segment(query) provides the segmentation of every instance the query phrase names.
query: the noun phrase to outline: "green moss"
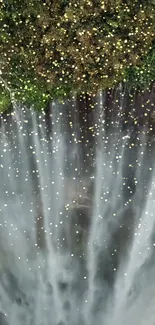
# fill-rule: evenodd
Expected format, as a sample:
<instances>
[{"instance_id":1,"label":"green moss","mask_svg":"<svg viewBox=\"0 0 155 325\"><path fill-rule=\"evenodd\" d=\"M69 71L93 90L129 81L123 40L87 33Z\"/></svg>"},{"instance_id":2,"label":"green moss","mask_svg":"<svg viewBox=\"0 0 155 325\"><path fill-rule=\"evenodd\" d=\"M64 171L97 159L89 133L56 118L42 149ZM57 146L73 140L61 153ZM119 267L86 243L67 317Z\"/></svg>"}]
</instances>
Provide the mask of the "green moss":
<instances>
[{"instance_id":1,"label":"green moss","mask_svg":"<svg viewBox=\"0 0 155 325\"><path fill-rule=\"evenodd\" d=\"M1 88L0 89L0 114L8 110L11 106L11 102L9 94L7 92L3 92L5 91Z\"/></svg>"}]
</instances>

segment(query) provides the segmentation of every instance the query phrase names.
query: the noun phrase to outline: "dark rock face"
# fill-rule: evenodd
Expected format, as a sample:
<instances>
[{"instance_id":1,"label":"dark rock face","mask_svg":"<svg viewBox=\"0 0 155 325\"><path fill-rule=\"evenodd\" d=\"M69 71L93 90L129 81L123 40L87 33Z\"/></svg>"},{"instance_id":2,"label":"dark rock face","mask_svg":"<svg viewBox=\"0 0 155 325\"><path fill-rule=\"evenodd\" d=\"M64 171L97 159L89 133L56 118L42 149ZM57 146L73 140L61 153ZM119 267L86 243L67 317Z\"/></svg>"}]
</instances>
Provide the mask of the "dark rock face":
<instances>
[{"instance_id":1,"label":"dark rock face","mask_svg":"<svg viewBox=\"0 0 155 325\"><path fill-rule=\"evenodd\" d=\"M66 300L64 304L64 309L66 310L70 310L71 306L70 307L70 302Z\"/></svg>"},{"instance_id":2,"label":"dark rock face","mask_svg":"<svg viewBox=\"0 0 155 325\"><path fill-rule=\"evenodd\" d=\"M28 306L28 302L26 296L22 291L19 284L18 279L11 271L7 269L6 271L5 269L5 273L4 277L2 274L0 277L1 284L6 292L10 298L12 302L16 302L17 305L22 306L20 305ZM0 319L1 321L1 317ZM1 316L2 318L2 315ZM1 325L1 322L0 324Z\"/></svg>"},{"instance_id":3,"label":"dark rock face","mask_svg":"<svg viewBox=\"0 0 155 325\"><path fill-rule=\"evenodd\" d=\"M68 287L68 283L62 281L58 283L58 286L61 292L62 292L66 291Z\"/></svg>"},{"instance_id":4,"label":"dark rock face","mask_svg":"<svg viewBox=\"0 0 155 325\"><path fill-rule=\"evenodd\" d=\"M0 312L0 325L9 325L8 320L7 322L7 317L4 313Z\"/></svg>"},{"instance_id":5,"label":"dark rock face","mask_svg":"<svg viewBox=\"0 0 155 325\"><path fill-rule=\"evenodd\" d=\"M56 325L64 325L66 324L62 321L61 321Z\"/></svg>"}]
</instances>

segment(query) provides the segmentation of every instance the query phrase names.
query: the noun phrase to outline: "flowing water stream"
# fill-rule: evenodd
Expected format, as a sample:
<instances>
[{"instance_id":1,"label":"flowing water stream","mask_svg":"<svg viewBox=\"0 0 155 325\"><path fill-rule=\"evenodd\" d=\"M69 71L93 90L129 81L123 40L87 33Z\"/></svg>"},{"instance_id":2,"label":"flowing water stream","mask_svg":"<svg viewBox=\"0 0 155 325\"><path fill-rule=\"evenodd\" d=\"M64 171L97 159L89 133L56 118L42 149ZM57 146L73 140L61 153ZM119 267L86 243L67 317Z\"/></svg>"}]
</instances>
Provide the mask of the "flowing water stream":
<instances>
[{"instance_id":1,"label":"flowing water stream","mask_svg":"<svg viewBox=\"0 0 155 325\"><path fill-rule=\"evenodd\" d=\"M52 103L47 114L36 112L32 109L20 108L16 107L10 115L1 116L0 127L0 312L0 325L112 325L116 324L123 325L155 325L155 204L154 137L150 137L145 126L138 128L122 127L123 94L120 98L117 114L113 114L108 128L104 94L100 93L92 110L84 109L81 123L80 110L75 98L64 104Z\"/></svg>"}]
</instances>

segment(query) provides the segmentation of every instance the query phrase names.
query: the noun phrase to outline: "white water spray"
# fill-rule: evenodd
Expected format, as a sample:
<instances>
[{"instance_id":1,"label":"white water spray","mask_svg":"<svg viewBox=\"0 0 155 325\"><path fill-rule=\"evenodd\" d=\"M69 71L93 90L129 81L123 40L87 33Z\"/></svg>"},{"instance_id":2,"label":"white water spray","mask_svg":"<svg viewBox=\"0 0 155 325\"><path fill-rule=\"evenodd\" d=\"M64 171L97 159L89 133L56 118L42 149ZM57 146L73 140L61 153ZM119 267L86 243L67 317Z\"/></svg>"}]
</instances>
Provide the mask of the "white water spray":
<instances>
[{"instance_id":1,"label":"white water spray","mask_svg":"<svg viewBox=\"0 0 155 325\"><path fill-rule=\"evenodd\" d=\"M105 101L104 94L100 93L96 107L92 115L94 119L94 134L95 140L91 147L92 157L82 141L84 126L81 126L75 99L63 106L56 103L51 106L48 117L43 113L37 113L32 110L24 109L20 111L16 108L13 116L1 117L0 152L0 293L0 324L5 325L4 320L10 325L58 325L117 324L154 325L154 319L155 287L154 282L155 266L154 259L155 241L154 228L155 183L152 163L154 152L148 161L148 154L153 147L146 136L146 132L134 136L134 130L121 131L121 114L113 119L109 129L105 129ZM120 96L121 113L123 104ZM87 130L92 133L92 126ZM89 166L92 162L94 156L93 166ZM81 160L86 158L86 164Z\"/></svg>"}]
</instances>

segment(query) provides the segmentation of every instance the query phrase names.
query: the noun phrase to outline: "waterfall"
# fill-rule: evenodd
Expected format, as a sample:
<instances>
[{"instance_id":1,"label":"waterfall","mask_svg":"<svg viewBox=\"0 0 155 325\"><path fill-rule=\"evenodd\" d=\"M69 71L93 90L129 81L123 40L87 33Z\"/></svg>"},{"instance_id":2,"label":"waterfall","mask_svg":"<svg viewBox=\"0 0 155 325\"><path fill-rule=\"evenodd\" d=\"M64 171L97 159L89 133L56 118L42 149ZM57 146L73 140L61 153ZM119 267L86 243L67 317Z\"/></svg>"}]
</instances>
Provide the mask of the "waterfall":
<instances>
[{"instance_id":1,"label":"waterfall","mask_svg":"<svg viewBox=\"0 0 155 325\"><path fill-rule=\"evenodd\" d=\"M38 112L33 109L16 106L12 113L1 115L0 124L0 316L0 324L19 325L80 325L118 324L154 325L155 286L154 282L155 266L155 205L154 136L149 134L148 124L142 124L140 128L137 123L133 124L129 118L126 124L127 106L125 91L121 85L113 94L100 92L97 97L90 100L87 96L82 100L75 97L62 104L53 101L46 112ZM136 115L134 106L132 112Z\"/></svg>"}]
</instances>

